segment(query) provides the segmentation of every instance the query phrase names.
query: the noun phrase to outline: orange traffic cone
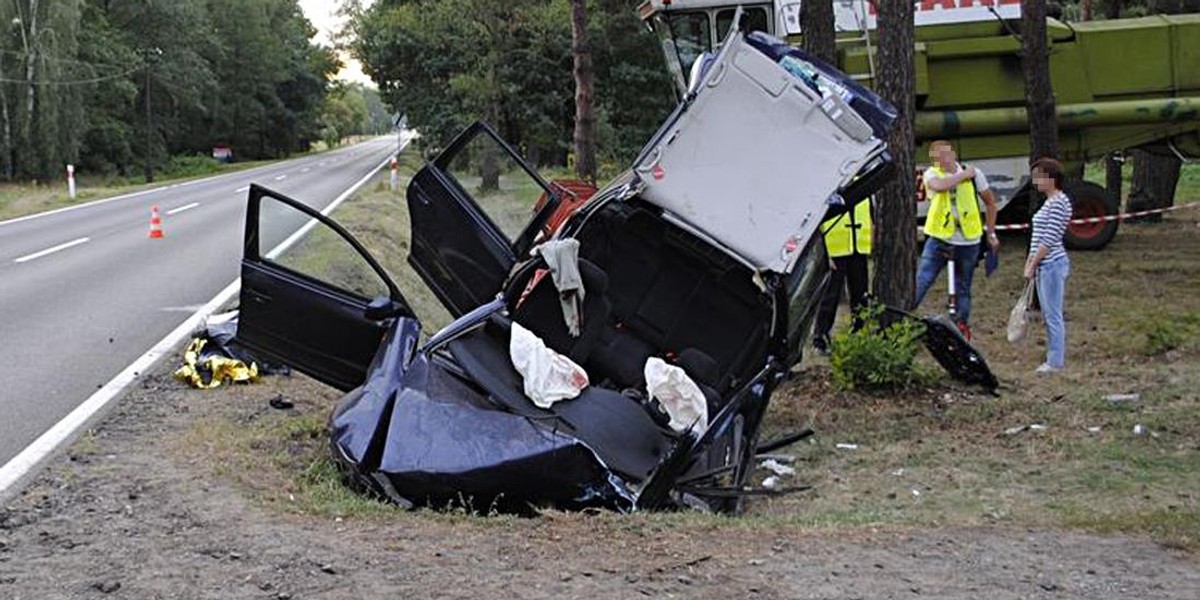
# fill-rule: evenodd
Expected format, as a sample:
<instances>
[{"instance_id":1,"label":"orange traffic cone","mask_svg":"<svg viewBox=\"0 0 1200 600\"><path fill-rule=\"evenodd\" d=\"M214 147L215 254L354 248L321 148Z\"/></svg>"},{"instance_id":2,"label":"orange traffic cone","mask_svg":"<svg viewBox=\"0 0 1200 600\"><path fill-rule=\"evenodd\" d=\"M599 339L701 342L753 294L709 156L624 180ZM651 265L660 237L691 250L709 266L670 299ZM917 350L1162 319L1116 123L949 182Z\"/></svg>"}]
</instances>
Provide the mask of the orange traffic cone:
<instances>
[{"instance_id":1,"label":"orange traffic cone","mask_svg":"<svg viewBox=\"0 0 1200 600\"><path fill-rule=\"evenodd\" d=\"M150 224L149 238L163 238L164 234L157 204L152 207L152 212Z\"/></svg>"}]
</instances>

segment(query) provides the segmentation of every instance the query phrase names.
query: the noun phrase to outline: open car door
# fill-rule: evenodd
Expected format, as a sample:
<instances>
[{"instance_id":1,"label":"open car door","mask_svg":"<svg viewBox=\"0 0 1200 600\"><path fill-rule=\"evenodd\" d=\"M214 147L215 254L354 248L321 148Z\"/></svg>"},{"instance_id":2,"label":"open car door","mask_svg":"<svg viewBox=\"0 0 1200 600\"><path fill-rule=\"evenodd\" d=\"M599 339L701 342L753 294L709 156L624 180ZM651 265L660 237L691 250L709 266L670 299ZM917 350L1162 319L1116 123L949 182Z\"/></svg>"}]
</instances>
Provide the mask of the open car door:
<instances>
[{"instance_id":1,"label":"open car door","mask_svg":"<svg viewBox=\"0 0 1200 600\"><path fill-rule=\"evenodd\" d=\"M394 317L414 317L410 307L376 260L349 233L331 219L303 203L253 184L250 190L241 273L240 308L237 340L264 358L280 361L338 389L349 390L360 385L385 332Z\"/></svg>"},{"instance_id":2,"label":"open car door","mask_svg":"<svg viewBox=\"0 0 1200 600\"><path fill-rule=\"evenodd\" d=\"M432 162L427 164L415 175L408 188L407 199L412 230L409 262L451 314L457 317L485 303L498 293L506 276L517 261L528 256L543 225L561 202L549 185L486 124L479 121L464 131ZM543 195L547 200L538 206Z\"/></svg>"}]
</instances>

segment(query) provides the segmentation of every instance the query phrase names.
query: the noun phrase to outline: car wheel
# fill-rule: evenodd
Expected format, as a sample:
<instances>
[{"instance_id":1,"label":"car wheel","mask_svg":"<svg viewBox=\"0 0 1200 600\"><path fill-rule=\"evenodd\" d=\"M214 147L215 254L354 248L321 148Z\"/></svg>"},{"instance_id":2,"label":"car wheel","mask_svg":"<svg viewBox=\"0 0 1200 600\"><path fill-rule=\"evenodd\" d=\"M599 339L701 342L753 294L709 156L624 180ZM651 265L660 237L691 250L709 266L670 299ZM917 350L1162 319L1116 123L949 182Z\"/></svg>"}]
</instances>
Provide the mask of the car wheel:
<instances>
[{"instance_id":1,"label":"car wheel","mask_svg":"<svg viewBox=\"0 0 1200 600\"><path fill-rule=\"evenodd\" d=\"M1072 201L1074 219L1114 216L1120 213L1120 200L1110 194L1100 185L1086 181L1079 181L1067 185L1065 191ZM1104 248L1116 234L1120 221L1114 220L1090 223L1073 223L1069 225L1064 241L1068 248L1076 250L1099 250Z\"/></svg>"}]
</instances>

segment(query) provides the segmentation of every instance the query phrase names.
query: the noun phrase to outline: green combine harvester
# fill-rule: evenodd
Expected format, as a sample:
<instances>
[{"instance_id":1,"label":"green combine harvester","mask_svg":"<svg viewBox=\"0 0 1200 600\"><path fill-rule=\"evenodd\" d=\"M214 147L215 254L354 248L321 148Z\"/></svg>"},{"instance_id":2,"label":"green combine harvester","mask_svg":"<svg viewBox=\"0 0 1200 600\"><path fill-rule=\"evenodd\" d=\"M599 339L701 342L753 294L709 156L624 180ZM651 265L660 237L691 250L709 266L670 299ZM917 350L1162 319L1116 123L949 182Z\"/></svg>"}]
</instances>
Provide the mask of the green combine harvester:
<instances>
[{"instance_id":1,"label":"green combine harvester","mask_svg":"<svg viewBox=\"0 0 1200 600\"><path fill-rule=\"evenodd\" d=\"M1051 18L1048 23L1051 79L1057 103L1061 157L1077 176L1069 187L1077 218L1116 215L1120 210L1120 192L1082 179L1084 163L1139 146L1188 158L1200 156L1200 14L1067 23ZM985 170L1001 204L1001 223L1026 223L1033 198L1028 181L1029 145L1021 51L1020 0L922 0L916 3L916 127L918 163L927 156L927 142L943 138L953 141L962 159ZM711 52L727 32L739 5L743 10L742 29L764 31L798 45L800 2L791 0L737 4L719 0L649 0L640 6L640 15L659 37L670 73L682 91L693 62L704 52ZM867 0L813 0L834 2L838 68L869 86L882 65L876 62L875 16ZM1119 221L1071 225L1068 243L1076 249L1101 249L1115 236Z\"/></svg>"}]
</instances>

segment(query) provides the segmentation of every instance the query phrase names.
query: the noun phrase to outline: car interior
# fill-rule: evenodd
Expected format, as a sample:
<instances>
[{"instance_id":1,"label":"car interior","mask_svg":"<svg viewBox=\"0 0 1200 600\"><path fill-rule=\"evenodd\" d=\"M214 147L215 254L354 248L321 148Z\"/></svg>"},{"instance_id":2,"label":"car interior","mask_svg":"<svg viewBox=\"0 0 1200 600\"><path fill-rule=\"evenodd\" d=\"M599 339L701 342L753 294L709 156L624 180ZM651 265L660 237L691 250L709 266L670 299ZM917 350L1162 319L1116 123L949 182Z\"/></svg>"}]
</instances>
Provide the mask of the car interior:
<instances>
[{"instance_id":1,"label":"car interior","mask_svg":"<svg viewBox=\"0 0 1200 600\"><path fill-rule=\"evenodd\" d=\"M592 215L580 233L580 271L586 293L582 307L583 321L579 337L568 335L557 291L540 260L518 269L504 290L509 315L496 314L482 327L447 343L456 364L483 389L497 408L534 418L552 420L592 447L612 469L635 481L644 481L679 436L666 427L666 415L646 400L643 370L646 360L654 355L682 368L705 394L710 416L715 415L736 389L761 369L770 320L770 306L764 294L752 283L750 270L702 240L665 221L654 206L637 201L611 202ZM513 320L532 331L551 348L586 368L591 384L578 398L556 404L549 410L538 409L525 397L521 377L511 363L508 343Z\"/></svg>"}]
</instances>

